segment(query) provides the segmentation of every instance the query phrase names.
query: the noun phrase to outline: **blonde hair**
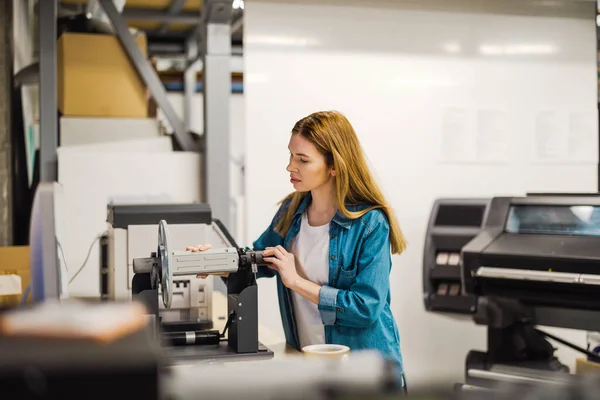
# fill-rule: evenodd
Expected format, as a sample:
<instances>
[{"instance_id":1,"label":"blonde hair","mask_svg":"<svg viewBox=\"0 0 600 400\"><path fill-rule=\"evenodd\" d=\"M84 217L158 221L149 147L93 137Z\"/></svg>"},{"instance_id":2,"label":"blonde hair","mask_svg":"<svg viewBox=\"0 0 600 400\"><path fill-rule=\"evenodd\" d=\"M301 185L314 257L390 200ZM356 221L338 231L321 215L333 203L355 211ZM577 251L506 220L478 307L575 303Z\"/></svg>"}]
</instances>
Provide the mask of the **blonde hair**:
<instances>
[{"instance_id":1,"label":"blonde hair","mask_svg":"<svg viewBox=\"0 0 600 400\"><path fill-rule=\"evenodd\" d=\"M387 217L390 227L390 237L392 254L399 254L406 249L407 242L395 218L393 210L384 197L369 169L363 151L353 127L345 116L335 111L324 111L314 113L298 121L292 129L292 134L298 134L310 141L325 158L328 166L332 166L336 172L336 177L334 181L338 209L342 215L350 219L357 219L373 209L381 209ZM291 225L296 211L308 192L293 192L279 203L291 202L277 222L274 230L284 237ZM346 206L365 204L366 208L359 211L350 211Z\"/></svg>"}]
</instances>

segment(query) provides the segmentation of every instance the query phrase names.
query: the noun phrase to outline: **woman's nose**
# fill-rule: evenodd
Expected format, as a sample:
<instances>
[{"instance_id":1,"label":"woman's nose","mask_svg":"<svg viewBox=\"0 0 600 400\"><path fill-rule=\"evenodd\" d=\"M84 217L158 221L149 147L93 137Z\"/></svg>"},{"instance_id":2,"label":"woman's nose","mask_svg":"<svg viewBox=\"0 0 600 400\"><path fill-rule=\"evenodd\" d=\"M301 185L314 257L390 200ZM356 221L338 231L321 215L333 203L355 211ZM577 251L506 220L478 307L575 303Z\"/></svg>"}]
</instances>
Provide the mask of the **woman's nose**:
<instances>
[{"instance_id":1,"label":"woman's nose","mask_svg":"<svg viewBox=\"0 0 600 400\"><path fill-rule=\"evenodd\" d=\"M286 168L287 171L289 172L293 172L294 169L292 165L292 162L289 162Z\"/></svg>"}]
</instances>

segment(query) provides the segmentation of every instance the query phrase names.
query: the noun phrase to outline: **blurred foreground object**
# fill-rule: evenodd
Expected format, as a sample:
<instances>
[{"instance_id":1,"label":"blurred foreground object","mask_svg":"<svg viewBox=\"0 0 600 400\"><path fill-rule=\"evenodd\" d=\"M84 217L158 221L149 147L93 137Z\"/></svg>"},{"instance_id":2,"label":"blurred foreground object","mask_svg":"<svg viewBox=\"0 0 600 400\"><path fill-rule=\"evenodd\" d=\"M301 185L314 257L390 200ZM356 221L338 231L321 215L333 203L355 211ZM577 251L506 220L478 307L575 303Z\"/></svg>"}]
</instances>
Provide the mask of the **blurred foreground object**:
<instances>
[{"instance_id":1,"label":"blurred foreground object","mask_svg":"<svg viewBox=\"0 0 600 400\"><path fill-rule=\"evenodd\" d=\"M141 304L133 302L127 303L114 303L92 304L71 300L69 301L50 301L38 304L32 307L7 312L0 316L0 337L10 337L21 338L25 337L40 338L75 339L88 339L103 342L110 342L141 329L147 324L146 310Z\"/></svg>"},{"instance_id":2,"label":"blurred foreground object","mask_svg":"<svg viewBox=\"0 0 600 400\"><path fill-rule=\"evenodd\" d=\"M117 394L147 400L158 399L160 349L143 327L147 324L142 317L144 312L139 304L94 304L63 302L41 303L31 308L6 312L0 316L2 331L0 335L0 399L107 399Z\"/></svg>"},{"instance_id":3,"label":"blurred foreground object","mask_svg":"<svg viewBox=\"0 0 600 400\"><path fill-rule=\"evenodd\" d=\"M174 400L195 399L209 399L213 400L238 399L256 400L261 399L303 399L352 398L356 399L367 398L371 399L380 397L391 398L403 395L397 384L393 366L385 361L377 352L352 352L347 359L336 359L305 357L300 356L276 360L214 365L209 362L201 363L189 368L178 369L170 376L165 379L161 397Z\"/></svg>"}]
</instances>

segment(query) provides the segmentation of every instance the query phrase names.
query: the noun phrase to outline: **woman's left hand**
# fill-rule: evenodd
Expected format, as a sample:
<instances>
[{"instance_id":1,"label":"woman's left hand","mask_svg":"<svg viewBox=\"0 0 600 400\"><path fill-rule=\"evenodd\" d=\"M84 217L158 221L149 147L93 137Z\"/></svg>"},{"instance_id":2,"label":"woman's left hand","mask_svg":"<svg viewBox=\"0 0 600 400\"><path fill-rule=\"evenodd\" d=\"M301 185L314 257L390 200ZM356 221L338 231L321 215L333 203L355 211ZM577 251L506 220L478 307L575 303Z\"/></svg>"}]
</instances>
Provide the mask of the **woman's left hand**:
<instances>
[{"instance_id":1,"label":"woman's left hand","mask_svg":"<svg viewBox=\"0 0 600 400\"><path fill-rule=\"evenodd\" d=\"M268 267L277 271L278 271L284 285L292 290L295 284L296 284L300 277L297 272L296 268L294 255L288 252L281 245L274 247L267 247L263 252L263 260L269 263Z\"/></svg>"}]
</instances>

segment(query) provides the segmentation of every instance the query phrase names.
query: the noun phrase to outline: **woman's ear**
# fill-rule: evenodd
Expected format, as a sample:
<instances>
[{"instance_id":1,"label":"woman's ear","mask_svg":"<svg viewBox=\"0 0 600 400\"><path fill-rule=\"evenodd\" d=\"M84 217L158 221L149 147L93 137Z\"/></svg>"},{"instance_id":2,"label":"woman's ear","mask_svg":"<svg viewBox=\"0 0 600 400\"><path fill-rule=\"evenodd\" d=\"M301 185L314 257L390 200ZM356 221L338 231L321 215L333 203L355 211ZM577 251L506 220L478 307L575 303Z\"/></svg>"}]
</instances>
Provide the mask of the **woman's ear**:
<instances>
[{"instance_id":1,"label":"woman's ear","mask_svg":"<svg viewBox=\"0 0 600 400\"><path fill-rule=\"evenodd\" d=\"M331 175L334 176L336 175L336 171L332 169L331 171Z\"/></svg>"}]
</instances>

